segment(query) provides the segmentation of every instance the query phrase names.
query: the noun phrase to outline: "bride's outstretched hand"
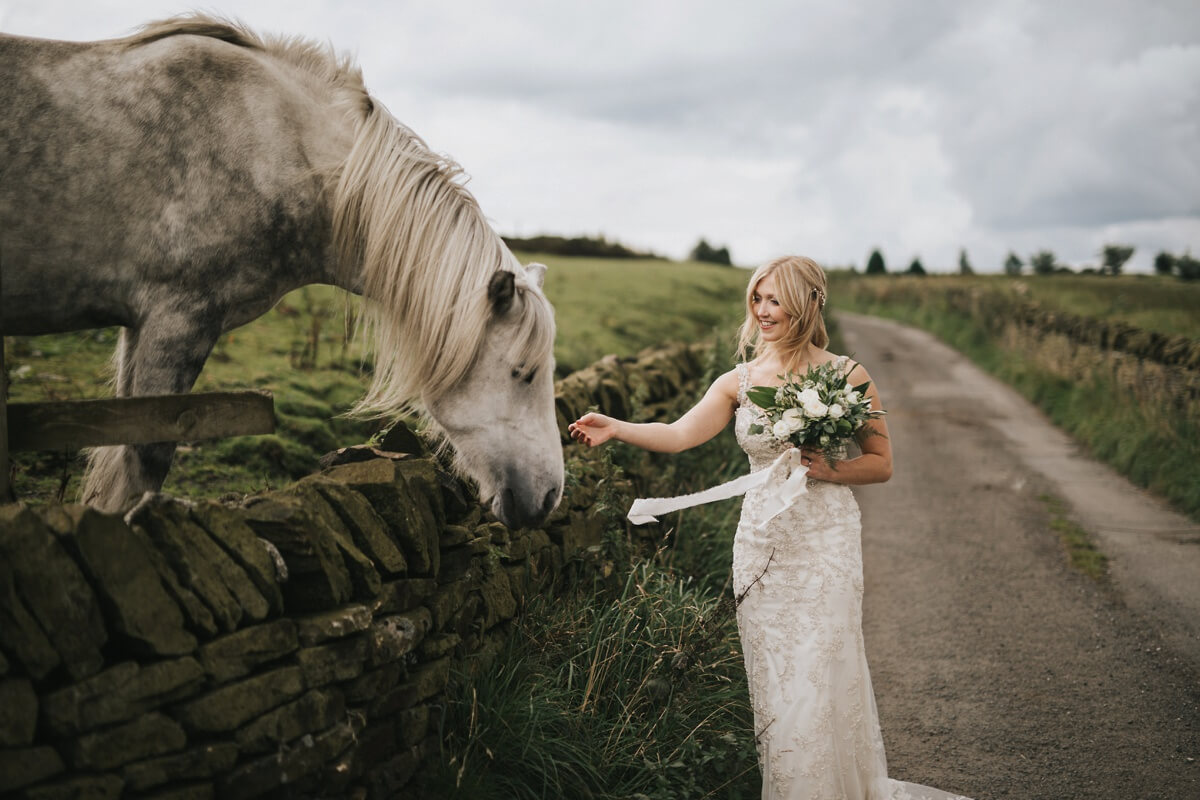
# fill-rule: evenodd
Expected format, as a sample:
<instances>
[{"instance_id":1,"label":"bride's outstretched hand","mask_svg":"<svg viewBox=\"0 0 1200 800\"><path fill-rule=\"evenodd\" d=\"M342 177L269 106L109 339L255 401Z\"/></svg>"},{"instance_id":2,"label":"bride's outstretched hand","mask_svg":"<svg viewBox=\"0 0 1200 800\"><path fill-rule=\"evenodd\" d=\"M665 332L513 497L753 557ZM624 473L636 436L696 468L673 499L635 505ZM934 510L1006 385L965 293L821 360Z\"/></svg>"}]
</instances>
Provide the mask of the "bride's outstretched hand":
<instances>
[{"instance_id":1,"label":"bride's outstretched hand","mask_svg":"<svg viewBox=\"0 0 1200 800\"><path fill-rule=\"evenodd\" d=\"M569 433L573 439L592 447L602 444L612 438L616 432L616 420L603 414L592 412L586 414L568 426Z\"/></svg>"}]
</instances>

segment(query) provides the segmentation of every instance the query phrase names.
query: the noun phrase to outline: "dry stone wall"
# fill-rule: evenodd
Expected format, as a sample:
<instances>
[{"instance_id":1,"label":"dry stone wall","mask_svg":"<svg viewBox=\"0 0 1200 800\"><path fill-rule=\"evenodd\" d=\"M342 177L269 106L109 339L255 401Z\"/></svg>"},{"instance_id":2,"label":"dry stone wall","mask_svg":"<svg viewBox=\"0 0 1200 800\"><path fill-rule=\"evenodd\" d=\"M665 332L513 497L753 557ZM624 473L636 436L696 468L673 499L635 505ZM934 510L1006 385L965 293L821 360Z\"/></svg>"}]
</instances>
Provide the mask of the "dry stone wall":
<instances>
[{"instance_id":1,"label":"dry stone wall","mask_svg":"<svg viewBox=\"0 0 1200 800\"><path fill-rule=\"evenodd\" d=\"M384 453L364 447L340 453L343 462L281 490L252 497L237 506L152 496L125 519L76 505L31 509L18 504L0 507L0 795L38 800L105 798L395 797L439 746L438 707L452 672L485 669L509 634L525 598L533 591L552 591L581 553L599 544L605 530L591 510L599 490L633 492L628 479L616 487L599 460L571 446L565 499L542 530L510 530L491 518L465 486L427 455ZM703 368L703 348L679 346L645 352L636 359L608 358L559 382L556 404L560 427L594 405L617 414L656 418L690 401Z\"/></svg>"},{"instance_id":2,"label":"dry stone wall","mask_svg":"<svg viewBox=\"0 0 1200 800\"><path fill-rule=\"evenodd\" d=\"M1200 400L1200 340L1141 329L1122 322L1091 318L1045 308L1026 297L1028 290L1024 282L1012 282L1012 292L973 286L941 286L924 280L855 281L847 287L864 306L931 308L969 318L1011 351L1021 353L1040 368L1074 382L1082 376L1102 377L1128 392L1146 408L1162 410L1163 416L1194 415Z\"/></svg>"}]
</instances>

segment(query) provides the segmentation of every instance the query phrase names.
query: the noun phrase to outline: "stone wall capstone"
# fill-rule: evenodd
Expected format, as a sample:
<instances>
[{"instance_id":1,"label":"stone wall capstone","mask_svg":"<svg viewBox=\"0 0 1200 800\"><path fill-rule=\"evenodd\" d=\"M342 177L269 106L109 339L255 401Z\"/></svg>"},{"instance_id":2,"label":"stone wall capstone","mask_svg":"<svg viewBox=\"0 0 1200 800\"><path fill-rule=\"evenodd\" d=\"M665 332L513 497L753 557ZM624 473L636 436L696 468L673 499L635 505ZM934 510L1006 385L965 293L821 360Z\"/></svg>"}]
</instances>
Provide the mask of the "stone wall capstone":
<instances>
[{"instance_id":1,"label":"stone wall capstone","mask_svg":"<svg viewBox=\"0 0 1200 800\"><path fill-rule=\"evenodd\" d=\"M581 553L598 546L605 529L590 512L603 478L613 492L613 476L599 458L571 445L565 498L541 530L509 530L492 518L464 484L428 455L363 448L343 450L333 465L286 488L247 498L239 506L151 495L124 519L82 506L0 506L0 795L38 800L93 798L397 797L426 759L439 751L438 707L452 673L485 669L509 635L526 597L533 591L552 591ZM638 358L607 358L558 382L555 408L566 445L566 424L594 406L618 415L655 420L692 401L708 348L681 345L644 351Z\"/></svg>"}]
</instances>

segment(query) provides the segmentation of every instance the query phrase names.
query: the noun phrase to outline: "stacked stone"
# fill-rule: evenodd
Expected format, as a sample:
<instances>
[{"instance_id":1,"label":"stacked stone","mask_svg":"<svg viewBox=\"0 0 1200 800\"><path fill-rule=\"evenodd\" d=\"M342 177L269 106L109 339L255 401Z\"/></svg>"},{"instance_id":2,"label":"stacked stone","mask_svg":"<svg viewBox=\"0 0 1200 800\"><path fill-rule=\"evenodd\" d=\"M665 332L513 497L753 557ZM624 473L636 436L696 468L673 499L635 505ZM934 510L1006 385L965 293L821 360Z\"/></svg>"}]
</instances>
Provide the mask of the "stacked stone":
<instances>
[{"instance_id":1,"label":"stacked stone","mask_svg":"<svg viewBox=\"0 0 1200 800\"><path fill-rule=\"evenodd\" d=\"M378 455L363 448L363 460L334 466L284 489L251 498L240 506L150 497L125 519L76 505L36 511L17 505L0 507L0 795L40 800L63 798L251 798L285 791L289 797L395 797L438 745L437 708L452 672L470 673L486 667L503 645L527 593L554 585L564 565L600 543L604 530L590 511L599 482L611 478L596 460L577 459L564 501L542 530L510 531L490 517L464 485L423 454ZM701 357L688 347L623 362L609 359L569 386L571 406L560 396L560 413L575 413L576 404L662 403L700 369Z\"/></svg>"}]
</instances>

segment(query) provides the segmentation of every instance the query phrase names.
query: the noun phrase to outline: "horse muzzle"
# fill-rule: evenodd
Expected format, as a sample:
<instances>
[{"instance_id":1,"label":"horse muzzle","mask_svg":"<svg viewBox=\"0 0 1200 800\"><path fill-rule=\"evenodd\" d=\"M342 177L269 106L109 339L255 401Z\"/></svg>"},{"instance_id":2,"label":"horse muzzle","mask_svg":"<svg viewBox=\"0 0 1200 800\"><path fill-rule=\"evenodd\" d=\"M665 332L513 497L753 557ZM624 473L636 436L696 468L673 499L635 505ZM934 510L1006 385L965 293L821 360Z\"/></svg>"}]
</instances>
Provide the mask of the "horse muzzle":
<instances>
[{"instance_id":1,"label":"horse muzzle","mask_svg":"<svg viewBox=\"0 0 1200 800\"><path fill-rule=\"evenodd\" d=\"M536 493L516 490L510 486L497 492L492 501L491 507L493 512L501 522L511 529L535 527L541 524L555 508L561 498L561 485L551 488L543 493Z\"/></svg>"}]
</instances>

